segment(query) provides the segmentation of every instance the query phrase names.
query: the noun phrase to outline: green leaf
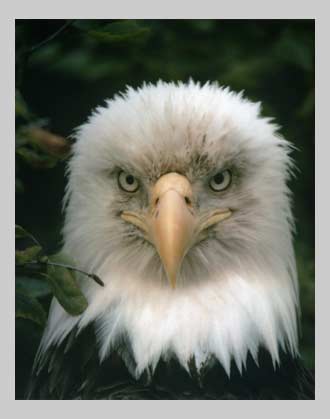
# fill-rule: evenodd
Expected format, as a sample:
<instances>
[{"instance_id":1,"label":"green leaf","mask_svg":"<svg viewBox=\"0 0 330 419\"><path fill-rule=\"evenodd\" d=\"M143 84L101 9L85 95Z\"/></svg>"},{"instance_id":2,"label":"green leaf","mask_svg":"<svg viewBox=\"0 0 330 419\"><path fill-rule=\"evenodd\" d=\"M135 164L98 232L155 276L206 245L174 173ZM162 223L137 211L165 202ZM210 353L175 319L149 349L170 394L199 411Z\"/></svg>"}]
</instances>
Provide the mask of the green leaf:
<instances>
[{"instance_id":1,"label":"green leaf","mask_svg":"<svg viewBox=\"0 0 330 419\"><path fill-rule=\"evenodd\" d=\"M15 92L15 115L18 116L28 119L31 117L31 114L29 110L28 109L27 105L18 89Z\"/></svg>"},{"instance_id":2,"label":"green leaf","mask_svg":"<svg viewBox=\"0 0 330 419\"><path fill-rule=\"evenodd\" d=\"M22 159L32 167L34 168L41 169L46 169L55 167L58 161L58 159L54 157L43 154L37 153L36 151L26 147L19 147L16 151L17 154L22 157Z\"/></svg>"},{"instance_id":3,"label":"green leaf","mask_svg":"<svg viewBox=\"0 0 330 419\"><path fill-rule=\"evenodd\" d=\"M40 246L35 245L27 248L23 250L16 250L15 253L15 262L18 264L23 264L37 259L42 249Z\"/></svg>"},{"instance_id":4,"label":"green leaf","mask_svg":"<svg viewBox=\"0 0 330 419\"><path fill-rule=\"evenodd\" d=\"M43 274L48 280L54 294L54 295L62 306L69 314L73 315L79 315L87 308L88 304L87 300L81 291L77 283L75 276L72 271L62 267L48 265L47 274Z\"/></svg>"},{"instance_id":5,"label":"green leaf","mask_svg":"<svg viewBox=\"0 0 330 419\"><path fill-rule=\"evenodd\" d=\"M87 19L79 19L74 22L73 25L76 28L83 31L95 30L104 26L104 22L92 19L91 20Z\"/></svg>"},{"instance_id":6,"label":"green leaf","mask_svg":"<svg viewBox=\"0 0 330 419\"><path fill-rule=\"evenodd\" d=\"M15 239L25 239L29 238L31 240L38 246L40 246L40 244L32 234L25 230L22 226L18 225L15 224Z\"/></svg>"},{"instance_id":7,"label":"green leaf","mask_svg":"<svg viewBox=\"0 0 330 419\"><path fill-rule=\"evenodd\" d=\"M61 251L57 253L50 256L49 257L49 261L57 263L59 263L67 265L74 267L75 265L75 263L72 258L71 258L65 253Z\"/></svg>"},{"instance_id":8,"label":"green leaf","mask_svg":"<svg viewBox=\"0 0 330 419\"><path fill-rule=\"evenodd\" d=\"M26 295L30 297L37 298L44 297L52 293L52 291L48 282L43 280L24 276L16 277L15 286L16 292Z\"/></svg>"},{"instance_id":9,"label":"green leaf","mask_svg":"<svg viewBox=\"0 0 330 419\"><path fill-rule=\"evenodd\" d=\"M83 31L94 38L100 41L112 43L113 42L118 42L135 39L139 37L144 36L150 32L150 29L145 27L140 26L138 23L132 20L124 20L116 22L103 24L102 22L87 20L79 20L74 23L74 25L76 28Z\"/></svg>"},{"instance_id":10,"label":"green leaf","mask_svg":"<svg viewBox=\"0 0 330 419\"><path fill-rule=\"evenodd\" d=\"M60 252L56 254L51 256L48 260L53 263L63 265L62 267L66 268L70 270L70 272L79 272L92 279L98 284L101 286L105 286L102 280L95 274L88 272L86 272L82 270L75 266L75 262L66 254L62 253L64 252ZM42 257L41 259L38 259L41 261Z\"/></svg>"},{"instance_id":11,"label":"green leaf","mask_svg":"<svg viewBox=\"0 0 330 419\"><path fill-rule=\"evenodd\" d=\"M41 326L44 326L46 319L46 314L42 306L36 299L22 293L16 291L15 300L15 313L16 317L20 318L24 318L33 321Z\"/></svg>"},{"instance_id":12,"label":"green leaf","mask_svg":"<svg viewBox=\"0 0 330 419\"><path fill-rule=\"evenodd\" d=\"M19 225L16 225L15 223L15 237L16 239L25 238L29 238L31 237L30 233L27 232L24 228Z\"/></svg>"},{"instance_id":13,"label":"green leaf","mask_svg":"<svg viewBox=\"0 0 330 419\"><path fill-rule=\"evenodd\" d=\"M15 141L15 145L16 149L18 149L22 147L27 145L28 143L29 142L27 136L26 138L25 130L21 128L17 128L16 131Z\"/></svg>"}]
</instances>

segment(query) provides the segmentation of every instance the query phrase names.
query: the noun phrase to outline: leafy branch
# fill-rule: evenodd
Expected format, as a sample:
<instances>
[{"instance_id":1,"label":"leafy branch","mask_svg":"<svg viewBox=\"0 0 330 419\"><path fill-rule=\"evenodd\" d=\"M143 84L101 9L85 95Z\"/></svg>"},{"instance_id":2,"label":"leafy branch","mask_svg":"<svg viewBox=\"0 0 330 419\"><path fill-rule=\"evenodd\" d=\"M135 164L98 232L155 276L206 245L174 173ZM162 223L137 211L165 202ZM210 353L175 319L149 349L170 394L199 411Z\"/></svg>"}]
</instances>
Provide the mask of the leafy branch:
<instances>
[{"instance_id":1,"label":"leafy branch","mask_svg":"<svg viewBox=\"0 0 330 419\"><path fill-rule=\"evenodd\" d=\"M21 264L17 264L16 267L23 267L31 265L38 265L55 266L63 268L80 273L92 279L98 284L103 287L104 287L104 282L95 274L86 272L82 270L72 266L66 264L53 262L49 260L46 256L43 256L42 259L38 260L29 261Z\"/></svg>"},{"instance_id":2,"label":"leafy branch","mask_svg":"<svg viewBox=\"0 0 330 419\"><path fill-rule=\"evenodd\" d=\"M72 315L79 315L87 308L88 304L87 300L79 288L75 275L76 271L92 279L101 286L105 286L103 282L96 274L86 272L78 268L74 267L68 256L61 253L50 256L45 255L39 241L30 233L26 231L22 226L15 225L15 236L17 240L23 240L32 241L34 245L25 247L21 250L16 250L15 254L16 268L16 317L26 318L35 322L40 325L44 324L46 317L46 313L39 298L43 297L53 295L67 312Z\"/></svg>"},{"instance_id":3,"label":"leafy branch","mask_svg":"<svg viewBox=\"0 0 330 419\"><path fill-rule=\"evenodd\" d=\"M127 20L83 20L71 19L60 23L55 31L41 40L31 42L31 37L35 36L32 32L26 31L30 24L22 22L21 30L17 22L16 41L16 74L15 111L16 132L15 141L16 165L16 192L24 193L24 185L20 177L26 166L39 171L53 168L70 155L71 145L67 139L51 131L47 126L49 121L34 114L26 102L21 92L21 87L28 65L33 65L42 57L48 56L54 63L62 65L66 57L71 58L70 68L72 68L72 57L81 50L81 44L74 46L72 41L68 43L68 48L63 40L68 32L74 35L70 41L81 38L83 44L89 45L93 49L86 51L87 67L86 73L90 76L93 69L98 68L93 51L97 50L97 46L137 41L146 37L150 30L141 25L139 21ZM64 309L71 315L79 315L88 307L88 301L80 289L76 274L82 275L93 280L97 285L104 286L103 282L96 274L84 271L75 265L67 256L62 254L46 255L40 242L29 232L20 226L16 226L15 234L18 246L16 246L16 277L15 281L16 295L16 317L28 319L42 326L45 324L51 297L55 297ZM61 56L53 58L48 53L53 50L61 52ZM84 71L80 62L79 72ZM108 74L108 68L103 66Z\"/></svg>"}]
</instances>

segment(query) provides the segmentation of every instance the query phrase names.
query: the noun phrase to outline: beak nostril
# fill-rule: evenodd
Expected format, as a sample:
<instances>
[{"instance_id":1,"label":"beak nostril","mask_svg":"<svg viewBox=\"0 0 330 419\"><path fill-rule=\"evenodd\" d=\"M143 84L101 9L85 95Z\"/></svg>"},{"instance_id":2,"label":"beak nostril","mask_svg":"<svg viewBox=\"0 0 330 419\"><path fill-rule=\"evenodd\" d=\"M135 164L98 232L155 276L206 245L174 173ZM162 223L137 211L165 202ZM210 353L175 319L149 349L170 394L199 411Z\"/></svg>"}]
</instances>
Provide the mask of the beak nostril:
<instances>
[{"instance_id":1,"label":"beak nostril","mask_svg":"<svg viewBox=\"0 0 330 419\"><path fill-rule=\"evenodd\" d=\"M159 197L157 197L155 201L155 205L157 205L159 202Z\"/></svg>"},{"instance_id":2,"label":"beak nostril","mask_svg":"<svg viewBox=\"0 0 330 419\"><path fill-rule=\"evenodd\" d=\"M185 196L185 198L184 198L187 205L191 205L191 201L189 197Z\"/></svg>"}]
</instances>

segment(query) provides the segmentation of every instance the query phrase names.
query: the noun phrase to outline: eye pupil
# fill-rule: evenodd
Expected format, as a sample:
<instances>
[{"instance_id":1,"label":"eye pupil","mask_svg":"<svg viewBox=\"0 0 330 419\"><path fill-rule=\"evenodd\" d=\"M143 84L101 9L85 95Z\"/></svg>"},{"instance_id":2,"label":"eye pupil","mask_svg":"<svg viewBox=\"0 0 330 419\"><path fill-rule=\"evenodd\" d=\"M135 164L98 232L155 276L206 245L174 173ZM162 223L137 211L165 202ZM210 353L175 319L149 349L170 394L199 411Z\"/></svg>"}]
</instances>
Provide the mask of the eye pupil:
<instances>
[{"instance_id":1,"label":"eye pupil","mask_svg":"<svg viewBox=\"0 0 330 419\"><path fill-rule=\"evenodd\" d=\"M231 173L229 170L225 170L217 173L210 179L209 184L210 188L214 191L219 192L224 190L228 188L231 182Z\"/></svg>"},{"instance_id":2,"label":"eye pupil","mask_svg":"<svg viewBox=\"0 0 330 419\"><path fill-rule=\"evenodd\" d=\"M118 176L118 183L120 188L125 191L131 193L136 192L139 188L139 183L137 179L137 178L130 174L123 171L121 171Z\"/></svg>"},{"instance_id":3,"label":"eye pupil","mask_svg":"<svg viewBox=\"0 0 330 419\"><path fill-rule=\"evenodd\" d=\"M219 173L215 175L213 179L214 179L214 181L216 184L220 184L224 181L224 177L223 173Z\"/></svg>"}]
</instances>

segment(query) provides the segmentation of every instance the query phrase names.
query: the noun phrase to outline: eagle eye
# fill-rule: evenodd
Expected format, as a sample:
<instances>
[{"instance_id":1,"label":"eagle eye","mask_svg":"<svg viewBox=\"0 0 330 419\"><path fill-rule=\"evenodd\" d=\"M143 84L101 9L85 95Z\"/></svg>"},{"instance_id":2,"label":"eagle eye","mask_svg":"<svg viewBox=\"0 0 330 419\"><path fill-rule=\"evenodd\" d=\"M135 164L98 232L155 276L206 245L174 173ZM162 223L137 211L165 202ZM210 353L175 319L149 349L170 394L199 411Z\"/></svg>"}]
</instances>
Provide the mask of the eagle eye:
<instances>
[{"instance_id":1,"label":"eagle eye","mask_svg":"<svg viewBox=\"0 0 330 419\"><path fill-rule=\"evenodd\" d=\"M132 193L136 192L139 188L139 183L137 179L132 175L131 174L124 171L121 171L118 176L118 183L120 188L126 192Z\"/></svg>"},{"instance_id":2,"label":"eagle eye","mask_svg":"<svg viewBox=\"0 0 330 419\"><path fill-rule=\"evenodd\" d=\"M232 177L231 173L229 170L225 170L221 172L219 172L210 179L209 184L209 185L212 190L217 192L222 191L226 189L230 186Z\"/></svg>"}]
</instances>

